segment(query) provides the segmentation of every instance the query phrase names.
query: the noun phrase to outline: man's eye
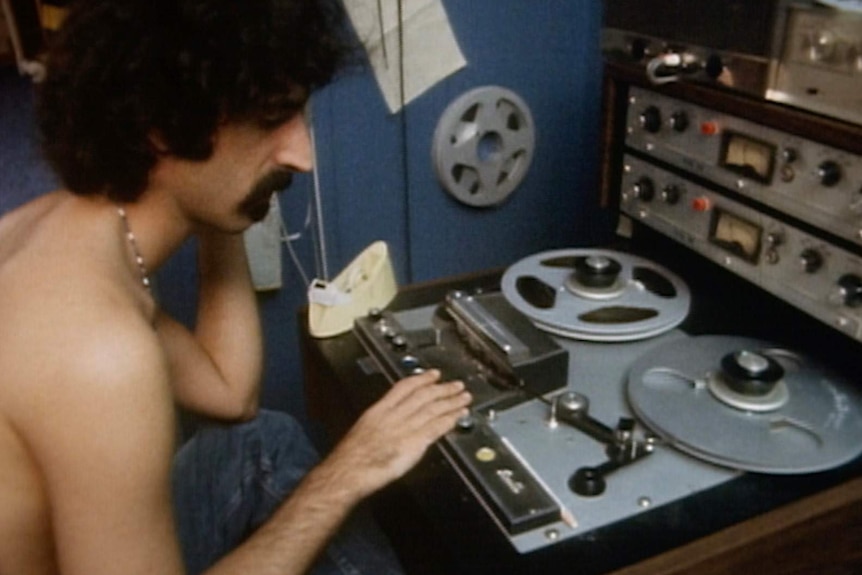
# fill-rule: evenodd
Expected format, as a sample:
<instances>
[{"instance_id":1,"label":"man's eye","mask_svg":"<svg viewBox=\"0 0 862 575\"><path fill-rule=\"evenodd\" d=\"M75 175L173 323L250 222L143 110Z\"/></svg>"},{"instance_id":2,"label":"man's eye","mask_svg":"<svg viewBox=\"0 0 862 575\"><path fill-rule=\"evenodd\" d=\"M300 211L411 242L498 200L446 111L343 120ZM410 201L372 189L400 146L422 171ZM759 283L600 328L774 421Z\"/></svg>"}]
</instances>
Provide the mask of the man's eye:
<instances>
[{"instance_id":1,"label":"man's eye","mask_svg":"<svg viewBox=\"0 0 862 575\"><path fill-rule=\"evenodd\" d=\"M291 118L292 114L284 113L275 113L262 116L259 118L258 123L263 129L273 129L278 127L286 122Z\"/></svg>"}]
</instances>

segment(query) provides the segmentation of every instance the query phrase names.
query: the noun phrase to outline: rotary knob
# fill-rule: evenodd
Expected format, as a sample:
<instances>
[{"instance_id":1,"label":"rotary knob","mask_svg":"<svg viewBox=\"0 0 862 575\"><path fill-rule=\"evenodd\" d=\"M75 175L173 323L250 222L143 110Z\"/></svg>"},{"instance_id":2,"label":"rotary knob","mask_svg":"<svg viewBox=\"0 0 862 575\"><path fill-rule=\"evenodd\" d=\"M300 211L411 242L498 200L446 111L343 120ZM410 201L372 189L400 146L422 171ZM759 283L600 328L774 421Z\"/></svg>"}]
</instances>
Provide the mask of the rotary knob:
<instances>
[{"instance_id":1,"label":"rotary knob","mask_svg":"<svg viewBox=\"0 0 862 575\"><path fill-rule=\"evenodd\" d=\"M677 204L682 194L682 191L679 185L673 184L669 184L662 189L661 196L662 200L669 205L673 205Z\"/></svg>"},{"instance_id":2,"label":"rotary knob","mask_svg":"<svg viewBox=\"0 0 862 575\"><path fill-rule=\"evenodd\" d=\"M773 265L778 264L781 258L778 248L786 242L784 234L781 230L775 230L766 234L765 241L767 245L767 249L765 253L767 262Z\"/></svg>"},{"instance_id":3,"label":"rotary knob","mask_svg":"<svg viewBox=\"0 0 862 575\"><path fill-rule=\"evenodd\" d=\"M682 133L689 127L689 119L687 113L681 110L673 113L669 119L669 123L671 127L674 131Z\"/></svg>"},{"instance_id":4,"label":"rotary knob","mask_svg":"<svg viewBox=\"0 0 862 575\"><path fill-rule=\"evenodd\" d=\"M783 245L786 241L784 232L780 230L776 230L768 232L765 238L766 243L771 247L777 247Z\"/></svg>"},{"instance_id":5,"label":"rotary knob","mask_svg":"<svg viewBox=\"0 0 862 575\"><path fill-rule=\"evenodd\" d=\"M781 150L780 156L783 162L788 164L796 162L799 157L799 153L797 149L792 147L786 147Z\"/></svg>"},{"instance_id":6,"label":"rotary knob","mask_svg":"<svg viewBox=\"0 0 862 575\"><path fill-rule=\"evenodd\" d=\"M634 197L641 200L641 201L648 202L652 200L655 194L655 187L652 180L645 176L638 179L633 186L632 190Z\"/></svg>"},{"instance_id":7,"label":"rotary knob","mask_svg":"<svg viewBox=\"0 0 862 575\"><path fill-rule=\"evenodd\" d=\"M408 341L403 335L397 334L392 337L391 342L392 347L396 350L402 351L408 349Z\"/></svg>"},{"instance_id":8,"label":"rotary knob","mask_svg":"<svg viewBox=\"0 0 862 575\"><path fill-rule=\"evenodd\" d=\"M810 274L816 273L823 265L823 256L818 250L811 248L807 248L800 254L799 261L800 265L803 271Z\"/></svg>"},{"instance_id":9,"label":"rotary knob","mask_svg":"<svg viewBox=\"0 0 862 575\"><path fill-rule=\"evenodd\" d=\"M840 299L845 306L854 308L862 305L862 277L855 274L845 274L838 279L838 292Z\"/></svg>"},{"instance_id":10,"label":"rotary knob","mask_svg":"<svg viewBox=\"0 0 862 575\"><path fill-rule=\"evenodd\" d=\"M462 433L472 432L475 427L477 422L475 416L471 413L467 415L462 417L457 420L455 429Z\"/></svg>"},{"instance_id":11,"label":"rotary knob","mask_svg":"<svg viewBox=\"0 0 862 575\"><path fill-rule=\"evenodd\" d=\"M842 175L842 167L836 162L828 159L820 164L817 169L817 175L822 185L826 187L833 187L841 181Z\"/></svg>"},{"instance_id":12,"label":"rotary knob","mask_svg":"<svg viewBox=\"0 0 862 575\"><path fill-rule=\"evenodd\" d=\"M629 47L630 57L631 55L632 60L638 62L643 60L647 54L648 50L648 43L646 40L639 38L635 38L631 43Z\"/></svg>"},{"instance_id":13,"label":"rotary knob","mask_svg":"<svg viewBox=\"0 0 862 575\"><path fill-rule=\"evenodd\" d=\"M651 133L656 133L660 131L662 122L661 117L661 113L658 107L654 106L649 106L640 114L639 119L640 126L645 130Z\"/></svg>"},{"instance_id":14,"label":"rotary knob","mask_svg":"<svg viewBox=\"0 0 862 575\"><path fill-rule=\"evenodd\" d=\"M713 80L717 80L724 71L724 63L720 55L716 54L711 54L707 59L705 66L705 71L708 77L712 78Z\"/></svg>"},{"instance_id":15,"label":"rotary knob","mask_svg":"<svg viewBox=\"0 0 862 575\"><path fill-rule=\"evenodd\" d=\"M403 356L399 361L403 370L408 373L421 373L421 363L418 357L409 354Z\"/></svg>"}]
</instances>

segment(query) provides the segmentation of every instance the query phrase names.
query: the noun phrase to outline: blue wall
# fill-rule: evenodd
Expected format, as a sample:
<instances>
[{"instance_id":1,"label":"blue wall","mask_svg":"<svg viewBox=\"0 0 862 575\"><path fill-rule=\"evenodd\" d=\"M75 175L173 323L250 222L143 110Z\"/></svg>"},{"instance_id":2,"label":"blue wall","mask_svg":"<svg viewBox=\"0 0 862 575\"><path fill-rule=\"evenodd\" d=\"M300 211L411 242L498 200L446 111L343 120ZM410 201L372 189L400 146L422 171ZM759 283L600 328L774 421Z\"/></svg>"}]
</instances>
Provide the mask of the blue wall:
<instances>
[{"instance_id":1,"label":"blue wall","mask_svg":"<svg viewBox=\"0 0 862 575\"><path fill-rule=\"evenodd\" d=\"M32 86L28 80L20 77L15 67L11 65L6 68L0 67L0 215L33 197L56 186L56 180L50 172L41 157L34 125L34 102Z\"/></svg>"},{"instance_id":2,"label":"blue wall","mask_svg":"<svg viewBox=\"0 0 862 575\"><path fill-rule=\"evenodd\" d=\"M313 110L324 211L330 275L334 275L370 242L381 238L389 243L400 284L488 268L507 266L519 258L542 250L601 242L608 237L607 221L596 205L599 143L601 61L599 47L601 0L446 0L444 4L468 65L408 105L403 114L390 115L371 73L355 73L314 96ZM505 204L489 209L470 208L455 201L438 185L431 161L432 138L439 118L450 103L469 89L487 85L500 85L516 92L531 110L537 134L535 156L526 178ZM263 404L305 418L296 313L305 302L305 286L284 250L284 288L260 297L268 349ZM55 185L35 151L32 127L32 95L27 82L4 70L0 75L0 213ZM157 277L164 308L189 324L193 319L195 280L193 249L190 245L170 261ZM313 276L314 260L310 233L303 229L313 179L303 176L281 199L282 213L289 229L304 234L294 245L307 272Z\"/></svg>"},{"instance_id":3,"label":"blue wall","mask_svg":"<svg viewBox=\"0 0 862 575\"><path fill-rule=\"evenodd\" d=\"M390 244L399 281L418 281L484 268L509 265L518 258L546 249L595 242L605 231L605 223L597 213L595 201L597 187L601 64L599 41L601 3L597 0L540 1L508 0L485 0L469 2L448 1L444 3L468 65L408 105L403 115L390 116L371 74L344 79L315 98L314 107L324 196L331 272L343 268L357 252L376 239L384 239ZM534 158L526 179L506 202L492 209L478 209L463 205L449 196L437 182L431 159L432 139L439 118L454 99L472 88L495 84L516 92L532 111L537 138ZM401 165L405 153L406 176Z\"/></svg>"}]
</instances>

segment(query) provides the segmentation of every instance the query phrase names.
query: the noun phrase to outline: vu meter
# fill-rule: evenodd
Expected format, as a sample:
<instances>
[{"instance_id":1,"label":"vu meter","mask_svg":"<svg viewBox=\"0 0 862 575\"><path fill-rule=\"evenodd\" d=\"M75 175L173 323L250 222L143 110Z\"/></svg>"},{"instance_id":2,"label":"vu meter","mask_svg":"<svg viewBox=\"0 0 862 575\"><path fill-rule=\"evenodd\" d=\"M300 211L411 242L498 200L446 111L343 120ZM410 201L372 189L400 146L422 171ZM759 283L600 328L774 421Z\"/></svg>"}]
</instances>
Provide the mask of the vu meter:
<instances>
[{"instance_id":1,"label":"vu meter","mask_svg":"<svg viewBox=\"0 0 862 575\"><path fill-rule=\"evenodd\" d=\"M714 210L709 239L712 243L721 247L729 252L750 262L756 264L759 256L761 244L761 228L757 225L726 211L719 209Z\"/></svg>"},{"instance_id":2,"label":"vu meter","mask_svg":"<svg viewBox=\"0 0 862 575\"><path fill-rule=\"evenodd\" d=\"M729 170L756 181L765 184L771 183L774 168L776 148L771 144L737 132L725 131L723 137L719 165Z\"/></svg>"}]
</instances>

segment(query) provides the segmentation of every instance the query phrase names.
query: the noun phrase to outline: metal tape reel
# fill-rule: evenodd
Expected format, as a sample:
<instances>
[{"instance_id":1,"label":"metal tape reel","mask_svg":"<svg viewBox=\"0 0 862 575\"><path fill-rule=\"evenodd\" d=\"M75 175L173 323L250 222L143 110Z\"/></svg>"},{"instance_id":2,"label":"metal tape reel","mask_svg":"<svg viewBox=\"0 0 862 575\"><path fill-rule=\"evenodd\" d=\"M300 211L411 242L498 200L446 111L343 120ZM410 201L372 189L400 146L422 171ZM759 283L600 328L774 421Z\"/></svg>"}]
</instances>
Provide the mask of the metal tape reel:
<instances>
[{"instance_id":1,"label":"metal tape reel","mask_svg":"<svg viewBox=\"0 0 862 575\"><path fill-rule=\"evenodd\" d=\"M620 342L642 339L663 333L679 325L687 316L690 306L690 292L686 284L672 272L646 259L610 250L586 249L571 249L543 252L523 259L507 269L501 281L501 289L510 304L528 317L541 329L557 335L589 341Z\"/></svg>"},{"instance_id":2,"label":"metal tape reel","mask_svg":"<svg viewBox=\"0 0 862 575\"><path fill-rule=\"evenodd\" d=\"M700 459L738 470L783 474L808 473L828 469L853 460L862 452L862 397L849 382L842 381L804 356L760 340L730 336L699 336L661 346L639 358L630 369L627 391L632 409L642 422L673 446ZM725 358L747 352L761 359L751 365L765 368L767 359L782 367L776 381L782 388L750 394L753 402L760 396L766 398L778 390L787 396L770 408L752 410L738 404L739 397L731 397L715 388L716 380L726 377Z\"/></svg>"},{"instance_id":3,"label":"metal tape reel","mask_svg":"<svg viewBox=\"0 0 862 575\"><path fill-rule=\"evenodd\" d=\"M515 190L525 176L533 157L535 143L534 124L529 110L523 100L510 90L496 86L474 88L450 104L439 119L433 139L432 156L435 171L442 186L459 201L475 207L484 207L501 203Z\"/></svg>"}]
</instances>

